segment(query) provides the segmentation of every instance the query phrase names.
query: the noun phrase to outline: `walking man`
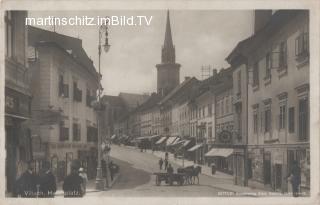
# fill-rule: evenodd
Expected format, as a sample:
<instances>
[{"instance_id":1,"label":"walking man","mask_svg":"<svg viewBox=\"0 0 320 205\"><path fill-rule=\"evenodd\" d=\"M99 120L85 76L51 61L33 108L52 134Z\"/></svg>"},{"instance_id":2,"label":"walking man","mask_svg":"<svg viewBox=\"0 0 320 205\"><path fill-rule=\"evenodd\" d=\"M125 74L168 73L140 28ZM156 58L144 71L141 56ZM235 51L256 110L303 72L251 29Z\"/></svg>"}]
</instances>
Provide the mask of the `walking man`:
<instances>
[{"instance_id":1,"label":"walking man","mask_svg":"<svg viewBox=\"0 0 320 205\"><path fill-rule=\"evenodd\" d=\"M292 185L292 190L294 198L299 196L299 188L301 181L301 170L298 164L298 161L294 160L296 161L293 161L293 165L291 169L288 177L290 178L290 181Z\"/></svg>"},{"instance_id":2,"label":"walking man","mask_svg":"<svg viewBox=\"0 0 320 205\"><path fill-rule=\"evenodd\" d=\"M163 162L162 158L160 158L159 163L160 170L162 170Z\"/></svg>"},{"instance_id":3,"label":"walking man","mask_svg":"<svg viewBox=\"0 0 320 205\"><path fill-rule=\"evenodd\" d=\"M168 160L166 159L164 160L165 166L165 170L167 170L168 164Z\"/></svg>"},{"instance_id":4,"label":"walking man","mask_svg":"<svg viewBox=\"0 0 320 205\"><path fill-rule=\"evenodd\" d=\"M40 177L39 180L39 197L45 197L50 198L54 197L56 190L56 179L52 172L51 173L50 165L49 163L45 163L44 167L44 171Z\"/></svg>"}]
</instances>

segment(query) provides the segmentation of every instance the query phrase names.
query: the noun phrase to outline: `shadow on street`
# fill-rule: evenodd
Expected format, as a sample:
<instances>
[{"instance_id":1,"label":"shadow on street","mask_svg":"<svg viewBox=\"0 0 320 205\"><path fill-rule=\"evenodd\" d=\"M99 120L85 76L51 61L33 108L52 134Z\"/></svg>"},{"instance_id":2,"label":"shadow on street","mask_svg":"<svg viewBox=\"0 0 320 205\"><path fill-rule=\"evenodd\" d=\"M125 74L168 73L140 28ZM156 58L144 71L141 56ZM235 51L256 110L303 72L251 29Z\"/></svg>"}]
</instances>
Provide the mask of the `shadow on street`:
<instances>
[{"instance_id":1,"label":"shadow on street","mask_svg":"<svg viewBox=\"0 0 320 205\"><path fill-rule=\"evenodd\" d=\"M113 162L120 166L120 175L117 181L113 187L112 189L116 190L125 189L131 189L140 186L149 182L151 178L151 174L140 169L133 168L132 164L129 163L118 159L112 158Z\"/></svg>"}]
</instances>

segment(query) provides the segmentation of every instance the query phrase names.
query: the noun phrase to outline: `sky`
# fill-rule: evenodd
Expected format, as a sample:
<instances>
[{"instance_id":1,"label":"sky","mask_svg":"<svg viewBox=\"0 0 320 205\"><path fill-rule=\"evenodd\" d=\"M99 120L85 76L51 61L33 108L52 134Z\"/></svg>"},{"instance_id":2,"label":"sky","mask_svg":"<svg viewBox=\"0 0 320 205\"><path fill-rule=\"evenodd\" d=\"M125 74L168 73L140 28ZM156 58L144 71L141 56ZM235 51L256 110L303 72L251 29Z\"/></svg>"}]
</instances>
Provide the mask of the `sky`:
<instances>
[{"instance_id":1,"label":"sky","mask_svg":"<svg viewBox=\"0 0 320 205\"><path fill-rule=\"evenodd\" d=\"M119 10L107 10L104 11L29 11L29 17L42 17L53 16L59 18L65 17L68 18L76 16L80 17L85 16L93 17L102 16L145 16L149 19L152 15L152 19L149 26L145 24L141 26L109 26L109 39L110 49L107 53L103 52L101 56L101 67L103 94L113 95L117 95L121 92L138 93L151 93L156 91L157 79L155 65L161 63L161 48L164 42L164 38L166 19L166 10L137 10L133 11ZM193 76L201 80L201 67L211 65L211 67L219 69L223 67L225 68L229 66L225 59L237 44L240 41L252 35L253 31L253 11L241 10L170 10L170 17L173 41L176 51L176 62L181 64L180 73L180 82L182 82L185 76ZM93 61L96 68L98 71L98 26L72 26L40 26L39 27L59 33L82 39L83 46L88 55Z\"/></svg>"}]
</instances>

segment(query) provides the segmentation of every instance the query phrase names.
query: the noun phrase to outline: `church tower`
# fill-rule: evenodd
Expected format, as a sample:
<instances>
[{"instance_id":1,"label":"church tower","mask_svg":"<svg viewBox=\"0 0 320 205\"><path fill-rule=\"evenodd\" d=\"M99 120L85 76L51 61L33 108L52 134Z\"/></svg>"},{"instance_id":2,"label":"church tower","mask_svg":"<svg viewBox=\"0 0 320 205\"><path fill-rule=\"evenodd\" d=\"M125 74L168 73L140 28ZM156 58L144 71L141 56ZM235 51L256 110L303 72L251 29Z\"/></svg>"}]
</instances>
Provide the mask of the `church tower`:
<instances>
[{"instance_id":1,"label":"church tower","mask_svg":"<svg viewBox=\"0 0 320 205\"><path fill-rule=\"evenodd\" d=\"M162 48L161 63L156 65L157 71L157 90L158 94L165 95L169 93L172 90L178 85L179 85L180 71L180 64L175 63L175 46L174 48L171 32L170 20L169 11L167 13L167 18L165 35L164 44Z\"/></svg>"}]
</instances>

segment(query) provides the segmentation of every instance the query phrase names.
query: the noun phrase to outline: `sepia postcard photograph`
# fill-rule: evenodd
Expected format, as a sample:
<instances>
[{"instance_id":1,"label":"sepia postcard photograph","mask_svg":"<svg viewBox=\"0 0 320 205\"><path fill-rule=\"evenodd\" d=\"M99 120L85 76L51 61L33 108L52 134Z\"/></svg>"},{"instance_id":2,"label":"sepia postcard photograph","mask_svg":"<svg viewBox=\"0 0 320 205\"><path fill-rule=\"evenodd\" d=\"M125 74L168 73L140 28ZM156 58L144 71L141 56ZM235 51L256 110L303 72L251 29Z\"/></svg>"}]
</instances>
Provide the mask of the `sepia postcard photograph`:
<instances>
[{"instance_id":1,"label":"sepia postcard photograph","mask_svg":"<svg viewBox=\"0 0 320 205\"><path fill-rule=\"evenodd\" d=\"M219 203L252 204L283 204L286 200L301 204L319 204L319 50L319 14L309 6L286 8L282 6L234 8L224 6L204 8L202 2L198 8L168 6L131 8L127 6L117 8L90 4L90 9L83 3L81 9L75 9L67 2L65 7L59 3L52 8L10 6L1 9L3 44L1 61L2 101L1 164L3 168L1 184L2 200L5 204L22 203L41 198L37 203L61 204L65 198L73 198L75 203L101 200L116 200L125 204L135 204L130 198L140 199L139 203L180 204L210 204Z\"/></svg>"}]
</instances>

